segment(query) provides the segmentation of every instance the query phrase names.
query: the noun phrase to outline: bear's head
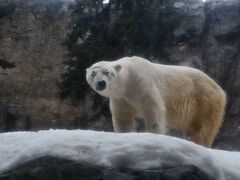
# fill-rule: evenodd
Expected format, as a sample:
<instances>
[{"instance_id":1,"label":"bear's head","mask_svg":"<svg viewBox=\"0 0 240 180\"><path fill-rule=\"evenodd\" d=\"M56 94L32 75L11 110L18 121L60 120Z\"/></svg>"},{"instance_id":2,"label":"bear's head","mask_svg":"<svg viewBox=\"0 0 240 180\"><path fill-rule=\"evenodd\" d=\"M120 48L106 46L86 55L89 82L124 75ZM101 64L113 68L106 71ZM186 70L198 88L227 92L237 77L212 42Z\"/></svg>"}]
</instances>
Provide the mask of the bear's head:
<instances>
[{"instance_id":1,"label":"bear's head","mask_svg":"<svg viewBox=\"0 0 240 180\"><path fill-rule=\"evenodd\" d=\"M121 65L117 64L118 65L114 65L110 62L104 61L100 61L102 62L99 62L86 69L86 79L91 88L100 94L105 96L109 96L110 94L111 89L110 89L112 81L115 79L118 73L121 69Z\"/></svg>"}]
</instances>

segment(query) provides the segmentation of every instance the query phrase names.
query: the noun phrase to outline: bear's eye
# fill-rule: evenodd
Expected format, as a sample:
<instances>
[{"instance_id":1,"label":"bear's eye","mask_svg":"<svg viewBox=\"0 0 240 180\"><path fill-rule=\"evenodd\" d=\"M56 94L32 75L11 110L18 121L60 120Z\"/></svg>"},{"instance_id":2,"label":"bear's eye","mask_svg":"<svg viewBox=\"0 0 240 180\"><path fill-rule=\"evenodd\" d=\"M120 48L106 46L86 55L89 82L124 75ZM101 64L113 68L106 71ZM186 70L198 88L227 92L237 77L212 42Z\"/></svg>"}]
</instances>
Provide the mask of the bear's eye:
<instances>
[{"instance_id":1,"label":"bear's eye","mask_svg":"<svg viewBox=\"0 0 240 180\"><path fill-rule=\"evenodd\" d=\"M94 70L91 74L92 77L95 77L96 73Z\"/></svg>"},{"instance_id":2,"label":"bear's eye","mask_svg":"<svg viewBox=\"0 0 240 180\"><path fill-rule=\"evenodd\" d=\"M103 74L108 75L109 73L109 71L108 70L104 70L103 73Z\"/></svg>"}]
</instances>

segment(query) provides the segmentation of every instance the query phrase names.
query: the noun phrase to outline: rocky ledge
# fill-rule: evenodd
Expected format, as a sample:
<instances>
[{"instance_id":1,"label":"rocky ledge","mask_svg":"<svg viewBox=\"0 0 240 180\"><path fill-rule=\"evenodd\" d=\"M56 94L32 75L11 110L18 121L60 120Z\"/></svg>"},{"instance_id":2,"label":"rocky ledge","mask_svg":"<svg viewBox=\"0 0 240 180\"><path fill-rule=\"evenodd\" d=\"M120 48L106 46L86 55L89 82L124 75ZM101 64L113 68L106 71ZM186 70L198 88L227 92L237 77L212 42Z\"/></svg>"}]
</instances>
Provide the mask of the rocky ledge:
<instances>
[{"instance_id":1,"label":"rocky ledge","mask_svg":"<svg viewBox=\"0 0 240 180\"><path fill-rule=\"evenodd\" d=\"M0 180L71 180L75 179L108 180L116 180L120 179L129 180L135 179L139 180L143 179L178 180L240 180L240 153L206 148L185 140L173 137L148 133L110 133L93 131L73 130L48 130L50 131L26 132L16 132L0 134Z\"/></svg>"},{"instance_id":2,"label":"rocky ledge","mask_svg":"<svg viewBox=\"0 0 240 180\"><path fill-rule=\"evenodd\" d=\"M77 162L65 159L56 158L48 156L46 156L28 162L20 165L12 170L0 175L0 180L80 180L122 180L162 180L211 180L212 178L204 172L198 168L194 166L182 166L172 167L161 169L142 170L120 169L104 168L104 167L89 165L91 164Z\"/></svg>"}]
</instances>

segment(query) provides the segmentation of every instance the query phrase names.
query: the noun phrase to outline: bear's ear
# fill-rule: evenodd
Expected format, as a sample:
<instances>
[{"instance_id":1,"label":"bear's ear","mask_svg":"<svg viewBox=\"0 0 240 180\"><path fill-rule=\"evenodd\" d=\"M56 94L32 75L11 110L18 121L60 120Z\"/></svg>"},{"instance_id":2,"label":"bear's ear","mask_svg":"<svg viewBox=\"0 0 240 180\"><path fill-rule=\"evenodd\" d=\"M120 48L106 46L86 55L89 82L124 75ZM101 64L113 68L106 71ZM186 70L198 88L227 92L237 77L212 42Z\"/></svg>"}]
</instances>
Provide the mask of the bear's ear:
<instances>
[{"instance_id":1,"label":"bear's ear","mask_svg":"<svg viewBox=\"0 0 240 180\"><path fill-rule=\"evenodd\" d=\"M118 64L114 66L114 68L118 73L120 71L122 67L120 67L122 66Z\"/></svg>"},{"instance_id":2,"label":"bear's ear","mask_svg":"<svg viewBox=\"0 0 240 180\"><path fill-rule=\"evenodd\" d=\"M89 70L89 68L86 68L86 74Z\"/></svg>"}]
</instances>

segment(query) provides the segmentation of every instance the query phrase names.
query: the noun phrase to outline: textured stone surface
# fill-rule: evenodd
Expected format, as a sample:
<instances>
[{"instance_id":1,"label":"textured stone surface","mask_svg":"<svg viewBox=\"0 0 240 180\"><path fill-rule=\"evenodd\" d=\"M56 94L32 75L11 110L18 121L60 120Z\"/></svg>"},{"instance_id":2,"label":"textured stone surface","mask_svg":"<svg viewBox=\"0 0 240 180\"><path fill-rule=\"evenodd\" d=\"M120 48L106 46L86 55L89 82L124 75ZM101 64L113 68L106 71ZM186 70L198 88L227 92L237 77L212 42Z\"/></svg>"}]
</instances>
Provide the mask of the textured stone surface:
<instances>
[{"instance_id":1,"label":"textured stone surface","mask_svg":"<svg viewBox=\"0 0 240 180\"><path fill-rule=\"evenodd\" d=\"M219 1L215 0L208 3L206 8L208 12L208 21L206 27L206 37L205 41L206 47L204 51L202 62L204 63L206 72L217 79L226 91L228 96L228 102L225 121L222 131L217 142L220 148L231 149L232 147L239 150L240 144L238 140L240 136L239 130L240 124L240 109L239 111L240 103L240 80L240 66L239 62L240 58L240 22L239 18L240 14L240 1Z\"/></svg>"},{"instance_id":2,"label":"textured stone surface","mask_svg":"<svg viewBox=\"0 0 240 180\"><path fill-rule=\"evenodd\" d=\"M189 27L191 26L192 21L187 22L183 21L183 24L177 32L182 32L182 34L177 34L180 40L178 45L174 48L170 49L171 57L176 63L195 67L201 69L218 82L226 92L228 97L225 120L223 127L215 143L215 147L219 148L240 150L240 145L238 140L240 136L240 118L240 92L239 94L240 87L240 68L239 64L240 56L240 2L236 0L208 0L204 7L200 6L194 14L190 11L193 5L189 4L190 6L186 12L187 16L191 19L195 18L195 13L199 16L194 23L200 25L201 23L203 28L199 28L198 31L190 31ZM204 24L200 17L204 17ZM185 25L186 22L189 25Z\"/></svg>"},{"instance_id":3,"label":"textured stone surface","mask_svg":"<svg viewBox=\"0 0 240 180\"><path fill-rule=\"evenodd\" d=\"M31 129L41 129L55 127L64 128L62 127L71 128L76 127L81 110L80 108L72 106L68 101L61 101L58 96L58 91L57 83L64 68L63 62L66 58L67 51L63 45L67 33L71 26L71 20L70 16L71 12L67 10L68 1L54 0L5 0L0 2L3 7L10 3L14 4L16 8L11 14L0 19L0 55L10 62L14 62L17 67L10 69L0 69L0 79L1 83L0 98L0 111L4 117L10 104L17 104L21 106L21 112L27 116L19 116L14 125L14 130L27 129L25 126L28 122L31 122ZM2 124L3 129L8 130L9 128ZM1 122L5 121L3 116Z\"/></svg>"},{"instance_id":4,"label":"textured stone surface","mask_svg":"<svg viewBox=\"0 0 240 180\"><path fill-rule=\"evenodd\" d=\"M84 163L75 162L68 160L51 157L41 157L43 158L36 159L21 165L17 167L10 171L0 175L0 180L49 180L55 179L62 180L80 180L78 179L87 180L147 180L151 179L152 180L214 180L203 172L194 166L169 167L164 169L144 170L116 169L108 169Z\"/></svg>"}]
</instances>

